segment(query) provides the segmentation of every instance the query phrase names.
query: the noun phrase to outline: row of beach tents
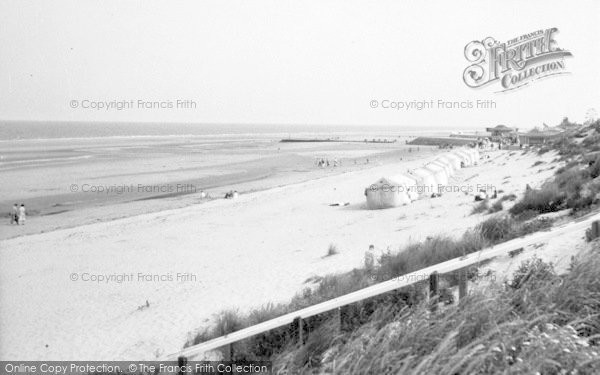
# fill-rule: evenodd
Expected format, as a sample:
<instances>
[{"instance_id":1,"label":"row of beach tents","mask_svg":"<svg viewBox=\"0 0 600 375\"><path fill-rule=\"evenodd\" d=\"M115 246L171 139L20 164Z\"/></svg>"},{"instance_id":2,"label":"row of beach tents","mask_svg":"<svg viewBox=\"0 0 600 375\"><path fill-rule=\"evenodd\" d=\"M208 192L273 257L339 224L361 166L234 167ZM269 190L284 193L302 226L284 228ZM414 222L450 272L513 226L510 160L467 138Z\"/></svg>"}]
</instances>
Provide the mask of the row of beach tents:
<instances>
[{"instance_id":1,"label":"row of beach tents","mask_svg":"<svg viewBox=\"0 0 600 375\"><path fill-rule=\"evenodd\" d=\"M367 208L372 209L380 209L396 207L410 203L417 199L438 195L440 189L449 184L449 178L462 168L476 165L480 159L480 155L477 149L465 148L452 151L441 156L419 168L381 178L365 189Z\"/></svg>"}]
</instances>

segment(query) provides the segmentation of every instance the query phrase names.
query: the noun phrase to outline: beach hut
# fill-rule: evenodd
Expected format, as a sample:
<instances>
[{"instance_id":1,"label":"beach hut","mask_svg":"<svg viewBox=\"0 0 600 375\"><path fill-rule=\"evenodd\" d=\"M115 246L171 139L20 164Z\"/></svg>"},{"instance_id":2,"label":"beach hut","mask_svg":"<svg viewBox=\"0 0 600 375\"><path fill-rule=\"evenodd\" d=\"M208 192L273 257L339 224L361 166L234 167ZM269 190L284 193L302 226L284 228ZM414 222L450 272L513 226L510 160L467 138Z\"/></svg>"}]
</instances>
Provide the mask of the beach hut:
<instances>
[{"instance_id":1,"label":"beach hut","mask_svg":"<svg viewBox=\"0 0 600 375\"><path fill-rule=\"evenodd\" d=\"M451 162L445 158L439 157L433 161L436 163L444 167L447 173L448 177L454 175L455 171L455 170Z\"/></svg>"},{"instance_id":2,"label":"beach hut","mask_svg":"<svg viewBox=\"0 0 600 375\"><path fill-rule=\"evenodd\" d=\"M392 180L397 182L406 187L409 198L413 201L419 198L418 179L413 176L407 173L402 173L394 175L390 177Z\"/></svg>"},{"instance_id":3,"label":"beach hut","mask_svg":"<svg viewBox=\"0 0 600 375\"><path fill-rule=\"evenodd\" d=\"M382 209L396 207L408 204L412 201L411 200L408 195L406 186L401 183L389 178L382 177L368 187L365 191L367 207L369 209Z\"/></svg>"},{"instance_id":4,"label":"beach hut","mask_svg":"<svg viewBox=\"0 0 600 375\"><path fill-rule=\"evenodd\" d=\"M477 165L480 157L479 151L477 149L471 148L466 148L468 149L464 149L463 152L467 153L471 159L472 165Z\"/></svg>"},{"instance_id":5,"label":"beach hut","mask_svg":"<svg viewBox=\"0 0 600 375\"><path fill-rule=\"evenodd\" d=\"M463 148L465 149L458 150L454 153L460 153L458 154L466 155L469 159L470 165L475 165L479 159L479 152L476 150L472 148Z\"/></svg>"},{"instance_id":6,"label":"beach hut","mask_svg":"<svg viewBox=\"0 0 600 375\"><path fill-rule=\"evenodd\" d=\"M437 183L434 174L431 170L424 168L417 168L409 172L415 177L417 181L418 192L420 196L431 196L432 193L438 193Z\"/></svg>"},{"instance_id":7,"label":"beach hut","mask_svg":"<svg viewBox=\"0 0 600 375\"><path fill-rule=\"evenodd\" d=\"M439 159L445 161L447 161L452 167L455 173L457 171L461 168L461 160L455 155L451 153L449 153L444 155L437 159Z\"/></svg>"},{"instance_id":8,"label":"beach hut","mask_svg":"<svg viewBox=\"0 0 600 375\"><path fill-rule=\"evenodd\" d=\"M425 166L429 165L433 165L442 168L446 174L447 179L453 175L453 171L451 166L446 163L436 159Z\"/></svg>"},{"instance_id":9,"label":"beach hut","mask_svg":"<svg viewBox=\"0 0 600 375\"><path fill-rule=\"evenodd\" d=\"M462 150L457 150L452 153L455 156L459 159L460 159L461 167L468 167L473 165L473 159L471 155L467 152L466 151L461 149Z\"/></svg>"},{"instance_id":10,"label":"beach hut","mask_svg":"<svg viewBox=\"0 0 600 375\"><path fill-rule=\"evenodd\" d=\"M456 154L452 152L450 154L449 152L446 156L451 159L454 160L455 165L457 165L459 169L463 167L461 162L462 160L463 159Z\"/></svg>"},{"instance_id":11,"label":"beach hut","mask_svg":"<svg viewBox=\"0 0 600 375\"><path fill-rule=\"evenodd\" d=\"M433 174L437 185L448 185L448 176L445 168L435 163L430 163L425 166L425 169L429 169Z\"/></svg>"},{"instance_id":12,"label":"beach hut","mask_svg":"<svg viewBox=\"0 0 600 375\"><path fill-rule=\"evenodd\" d=\"M479 164L478 163L480 159L480 154L478 149L472 148L474 149L470 149L475 159L475 164Z\"/></svg>"}]
</instances>

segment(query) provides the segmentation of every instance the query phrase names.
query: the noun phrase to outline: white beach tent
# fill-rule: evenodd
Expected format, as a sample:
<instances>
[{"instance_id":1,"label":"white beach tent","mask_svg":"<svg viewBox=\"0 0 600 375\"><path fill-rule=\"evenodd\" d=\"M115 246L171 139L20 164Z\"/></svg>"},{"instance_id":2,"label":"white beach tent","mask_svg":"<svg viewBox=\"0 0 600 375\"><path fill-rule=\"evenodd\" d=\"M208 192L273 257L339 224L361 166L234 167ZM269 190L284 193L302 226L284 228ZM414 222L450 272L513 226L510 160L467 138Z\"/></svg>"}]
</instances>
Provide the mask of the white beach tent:
<instances>
[{"instance_id":1,"label":"white beach tent","mask_svg":"<svg viewBox=\"0 0 600 375\"><path fill-rule=\"evenodd\" d=\"M478 149L473 148L471 149L470 149L475 159L475 164L479 164L478 163L480 159L480 154L478 150Z\"/></svg>"},{"instance_id":2,"label":"white beach tent","mask_svg":"<svg viewBox=\"0 0 600 375\"><path fill-rule=\"evenodd\" d=\"M479 159L479 155L478 151L472 148L464 148L457 151L458 152L462 154L467 155L470 161L470 165L475 165Z\"/></svg>"},{"instance_id":3,"label":"white beach tent","mask_svg":"<svg viewBox=\"0 0 600 375\"><path fill-rule=\"evenodd\" d=\"M368 209L380 209L396 207L408 204L412 201L411 200L408 195L406 186L398 182L388 178L382 177L372 184L366 189L366 201Z\"/></svg>"},{"instance_id":4,"label":"white beach tent","mask_svg":"<svg viewBox=\"0 0 600 375\"><path fill-rule=\"evenodd\" d=\"M458 155L453 152L452 152L445 155L449 158L454 161L455 165L459 166L458 167L458 169L463 168L463 164L462 163L463 159Z\"/></svg>"},{"instance_id":5,"label":"white beach tent","mask_svg":"<svg viewBox=\"0 0 600 375\"><path fill-rule=\"evenodd\" d=\"M428 169L432 171L437 185L447 185L449 181L448 180L448 176L446 171L444 167L439 165L435 163L430 163L426 165L425 164L425 169Z\"/></svg>"},{"instance_id":6,"label":"white beach tent","mask_svg":"<svg viewBox=\"0 0 600 375\"><path fill-rule=\"evenodd\" d=\"M407 173L400 173L390 177L392 180L397 182L406 187L408 196L413 201L419 198L418 179L412 176Z\"/></svg>"},{"instance_id":7,"label":"white beach tent","mask_svg":"<svg viewBox=\"0 0 600 375\"><path fill-rule=\"evenodd\" d=\"M447 179L453 175L453 171L451 166L448 164L442 161L436 159L436 160L433 161L427 164L426 166L430 165L442 168L446 174Z\"/></svg>"},{"instance_id":8,"label":"white beach tent","mask_svg":"<svg viewBox=\"0 0 600 375\"><path fill-rule=\"evenodd\" d=\"M425 196L429 197L433 193L438 193L437 183L434 174L431 170L424 168L417 168L409 172L417 179L418 188L419 196Z\"/></svg>"},{"instance_id":9,"label":"white beach tent","mask_svg":"<svg viewBox=\"0 0 600 375\"><path fill-rule=\"evenodd\" d=\"M478 163L480 156L479 151L473 148L467 148L463 150L463 151L467 153L471 159L473 165L479 164Z\"/></svg>"},{"instance_id":10,"label":"white beach tent","mask_svg":"<svg viewBox=\"0 0 600 375\"><path fill-rule=\"evenodd\" d=\"M442 165L446 169L448 177L452 176L455 173L455 169L451 162L447 159L442 157L439 157L433 161L436 163Z\"/></svg>"},{"instance_id":11,"label":"white beach tent","mask_svg":"<svg viewBox=\"0 0 600 375\"><path fill-rule=\"evenodd\" d=\"M462 149L453 152L454 157L455 156L461 160L461 166L463 167L467 167L472 166L474 162L472 156L466 150Z\"/></svg>"},{"instance_id":12,"label":"white beach tent","mask_svg":"<svg viewBox=\"0 0 600 375\"><path fill-rule=\"evenodd\" d=\"M455 172L459 170L461 167L461 159L452 153L447 153L440 157L439 159L443 160L447 160L451 165Z\"/></svg>"}]
</instances>

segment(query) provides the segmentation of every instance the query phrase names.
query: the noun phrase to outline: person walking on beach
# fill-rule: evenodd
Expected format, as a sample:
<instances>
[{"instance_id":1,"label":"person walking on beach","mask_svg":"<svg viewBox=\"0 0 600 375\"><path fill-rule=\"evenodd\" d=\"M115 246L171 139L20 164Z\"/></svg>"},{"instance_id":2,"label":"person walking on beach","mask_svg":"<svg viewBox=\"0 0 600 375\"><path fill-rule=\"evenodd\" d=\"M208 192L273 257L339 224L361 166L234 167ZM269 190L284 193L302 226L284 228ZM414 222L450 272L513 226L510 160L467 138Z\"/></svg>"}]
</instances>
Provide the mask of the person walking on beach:
<instances>
[{"instance_id":1,"label":"person walking on beach","mask_svg":"<svg viewBox=\"0 0 600 375\"><path fill-rule=\"evenodd\" d=\"M23 204L21 204L20 208L19 206L18 219L18 225L24 225L26 220L26 214L25 205Z\"/></svg>"},{"instance_id":2,"label":"person walking on beach","mask_svg":"<svg viewBox=\"0 0 600 375\"><path fill-rule=\"evenodd\" d=\"M14 224L18 224L18 205L15 203L12 208L11 215L11 225Z\"/></svg>"}]
</instances>

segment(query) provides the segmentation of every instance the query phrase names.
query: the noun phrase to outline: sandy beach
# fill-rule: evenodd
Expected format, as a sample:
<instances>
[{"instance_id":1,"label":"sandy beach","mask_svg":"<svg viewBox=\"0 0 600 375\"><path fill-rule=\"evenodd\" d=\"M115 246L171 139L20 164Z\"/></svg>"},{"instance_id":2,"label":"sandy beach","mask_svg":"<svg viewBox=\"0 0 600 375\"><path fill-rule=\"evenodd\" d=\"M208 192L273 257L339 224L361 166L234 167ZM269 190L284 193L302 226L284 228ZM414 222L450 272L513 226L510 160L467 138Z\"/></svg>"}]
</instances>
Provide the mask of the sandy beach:
<instances>
[{"instance_id":1,"label":"sandy beach","mask_svg":"<svg viewBox=\"0 0 600 375\"><path fill-rule=\"evenodd\" d=\"M442 197L417 200L410 205L384 210L365 210L363 190L377 179L423 165L444 150L421 155L395 150L390 146L368 165L345 163L342 168L329 172L305 165L306 173L295 174L279 171L267 179L246 181L237 200L216 199L200 201L193 195L101 205L95 202L86 208L33 219L25 226L32 234L6 235L7 226L2 229L4 239L0 243L0 329L3 333L0 345L0 359L152 359L181 348L189 335L209 325L214 314L230 307L242 311L271 302L285 302L304 287L311 276L345 271L361 266L365 252L372 243L378 251L395 250L411 241L418 241L441 232L456 237L488 216L472 213L474 192L483 187L495 187L501 195L513 193L520 197L526 185L537 186L554 173L553 155L503 151L487 153L477 166L461 169L451 178L449 190ZM345 156L350 160L374 153L353 147ZM300 152L293 152L310 161L318 154L327 151L310 149ZM324 258L330 243L336 245L340 254ZM61 219L61 224L48 225L50 216ZM215 195L228 189L228 185L214 189ZM342 150L328 148L336 155L343 155ZM274 154L281 146L272 144ZM339 202L348 206L330 206Z\"/></svg>"},{"instance_id":2,"label":"sandy beach","mask_svg":"<svg viewBox=\"0 0 600 375\"><path fill-rule=\"evenodd\" d=\"M14 203L26 203L30 221L26 227L9 227L8 215L0 224L0 239L20 236L169 209L184 207L222 197L227 191L252 192L366 168L401 159L412 159L432 154L430 147L412 148L402 145L409 137L393 136L397 143L383 144L361 143L279 143L282 134L253 135L234 134L205 136L160 136L36 139L0 141L0 174L7 183L0 185L0 207L5 207L3 217ZM315 168L315 158L329 159L332 165L327 168ZM350 139L362 139L363 135L349 134ZM341 162L337 167L332 166L335 158ZM208 197L202 198L200 192L204 190Z\"/></svg>"}]
</instances>

